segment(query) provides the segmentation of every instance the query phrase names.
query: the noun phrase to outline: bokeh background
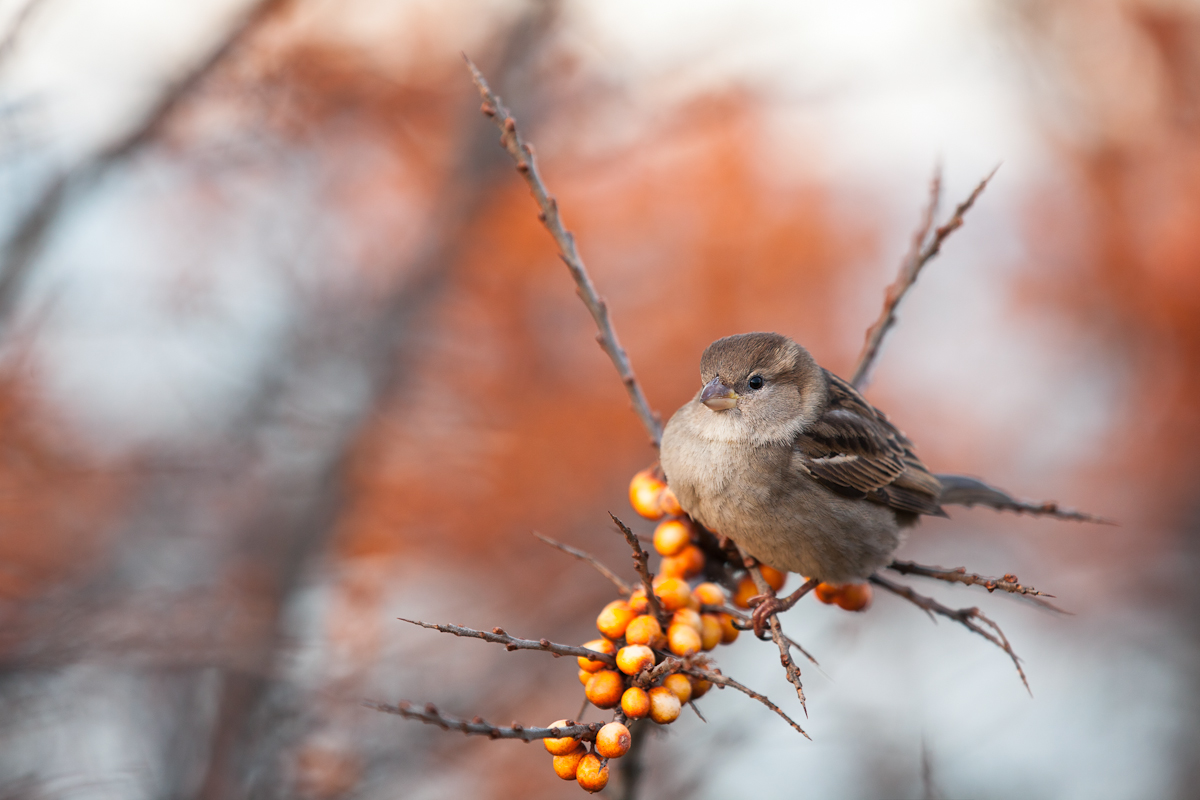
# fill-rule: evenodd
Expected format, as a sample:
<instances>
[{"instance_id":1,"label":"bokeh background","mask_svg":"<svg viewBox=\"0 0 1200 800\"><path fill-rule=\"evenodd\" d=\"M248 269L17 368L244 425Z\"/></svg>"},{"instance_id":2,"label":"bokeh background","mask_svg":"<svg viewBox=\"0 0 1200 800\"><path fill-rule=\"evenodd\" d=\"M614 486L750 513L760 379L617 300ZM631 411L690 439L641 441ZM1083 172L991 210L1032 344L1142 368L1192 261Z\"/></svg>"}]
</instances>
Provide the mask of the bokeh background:
<instances>
[{"instance_id":1,"label":"bokeh background","mask_svg":"<svg viewBox=\"0 0 1200 800\"><path fill-rule=\"evenodd\" d=\"M361 699L432 701L448 713L540 724L576 714L581 698L572 664L408 627L399 615L583 642L612 588L590 569L537 542L535 529L628 568L628 552L605 512L629 518L627 479L655 457L526 192L483 116L459 53L470 53L511 106L532 142L654 406L666 416L696 391L698 355L712 338L746 330L780 330L807 345L825 366L847 375L919 218L935 164L945 170L945 212L999 162L999 174L903 306L867 396L912 437L931 468L981 475L1023 497L1057 500L1120 520L1113 529L964 510L922 524L900 553L918 561L1022 576L1074 613L1055 617L1014 600L936 583L916 587L952 605L979 605L1005 628L1030 675L1031 698L1004 655L983 640L888 596L860 615L806 601L783 619L822 664L805 667L810 743L746 697L718 691L649 743L641 797L1194 798L1200 773L1200 503L1200 5L1170 0L815 0L759 3L393 0L13 0L0 4L0 568L0 798L308 798L575 797L537 745L469 739L360 707ZM800 714L771 646L744 639L719 654L724 670Z\"/></svg>"}]
</instances>

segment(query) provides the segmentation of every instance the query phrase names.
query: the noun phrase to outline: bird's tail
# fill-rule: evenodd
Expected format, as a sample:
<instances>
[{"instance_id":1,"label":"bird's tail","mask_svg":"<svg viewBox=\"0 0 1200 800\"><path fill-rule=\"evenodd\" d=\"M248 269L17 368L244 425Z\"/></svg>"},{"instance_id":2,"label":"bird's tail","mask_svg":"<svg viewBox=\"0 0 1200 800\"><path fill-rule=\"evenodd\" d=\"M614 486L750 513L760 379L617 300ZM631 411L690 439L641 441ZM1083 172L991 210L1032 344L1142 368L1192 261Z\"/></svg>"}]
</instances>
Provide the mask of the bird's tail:
<instances>
[{"instance_id":1,"label":"bird's tail","mask_svg":"<svg viewBox=\"0 0 1200 800\"><path fill-rule=\"evenodd\" d=\"M980 480L963 475L939 474L935 476L942 485L942 491L938 500L940 504L969 506L982 505L997 509L1067 520L1108 524L1116 524L1106 518L1060 507L1055 501L1033 502L1017 500L1007 493Z\"/></svg>"}]
</instances>

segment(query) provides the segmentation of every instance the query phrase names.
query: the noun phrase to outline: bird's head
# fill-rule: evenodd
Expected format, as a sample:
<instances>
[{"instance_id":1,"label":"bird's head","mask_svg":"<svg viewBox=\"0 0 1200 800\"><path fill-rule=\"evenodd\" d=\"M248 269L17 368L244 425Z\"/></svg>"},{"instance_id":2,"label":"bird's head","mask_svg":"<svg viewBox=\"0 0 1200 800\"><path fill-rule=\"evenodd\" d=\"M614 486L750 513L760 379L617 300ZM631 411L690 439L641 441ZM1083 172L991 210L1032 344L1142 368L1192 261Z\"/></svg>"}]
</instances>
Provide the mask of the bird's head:
<instances>
[{"instance_id":1,"label":"bird's head","mask_svg":"<svg viewBox=\"0 0 1200 800\"><path fill-rule=\"evenodd\" d=\"M700 368L703 387L695 399L712 411L711 431L721 433L720 438L751 439L758 443L783 442L790 441L816 419L827 397L827 382L821 369L806 350L787 337L773 333L745 333L716 340L703 353Z\"/></svg>"}]
</instances>

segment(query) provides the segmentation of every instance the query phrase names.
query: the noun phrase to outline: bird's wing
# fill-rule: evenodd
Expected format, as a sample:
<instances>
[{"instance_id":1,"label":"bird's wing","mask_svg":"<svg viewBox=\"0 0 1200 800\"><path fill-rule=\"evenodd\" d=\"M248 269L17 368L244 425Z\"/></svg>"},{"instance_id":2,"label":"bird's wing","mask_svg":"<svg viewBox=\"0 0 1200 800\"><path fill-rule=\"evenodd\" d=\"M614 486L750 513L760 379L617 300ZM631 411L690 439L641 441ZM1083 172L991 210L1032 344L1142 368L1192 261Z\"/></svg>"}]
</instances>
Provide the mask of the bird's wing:
<instances>
[{"instance_id":1,"label":"bird's wing","mask_svg":"<svg viewBox=\"0 0 1200 800\"><path fill-rule=\"evenodd\" d=\"M826 371L829 384L829 401L823 414L799 436L795 442L793 463L833 490L847 496L868 498L887 505L899 511L945 516L938 502L941 485L915 455L911 442L887 420L883 414L866 402L849 383Z\"/></svg>"}]
</instances>

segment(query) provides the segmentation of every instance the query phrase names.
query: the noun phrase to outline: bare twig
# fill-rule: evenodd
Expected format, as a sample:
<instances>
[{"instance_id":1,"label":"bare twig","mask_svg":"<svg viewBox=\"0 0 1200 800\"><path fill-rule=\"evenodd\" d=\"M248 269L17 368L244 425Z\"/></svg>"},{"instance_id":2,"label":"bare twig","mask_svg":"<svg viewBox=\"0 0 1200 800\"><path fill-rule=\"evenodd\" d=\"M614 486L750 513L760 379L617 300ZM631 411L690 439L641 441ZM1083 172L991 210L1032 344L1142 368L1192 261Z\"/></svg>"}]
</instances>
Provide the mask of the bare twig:
<instances>
[{"instance_id":1,"label":"bare twig","mask_svg":"<svg viewBox=\"0 0 1200 800\"><path fill-rule=\"evenodd\" d=\"M638 537L618 518L610 512L610 516L620 529L633 551L633 558L635 567L641 579L647 597L648 607L655 618L662 618L662 610L653 589L653 573L649 572L648 563L649 554L642 548Z\"/></svg>"},{"instance_id":2,"label":"bare twig","mask_svg":"<svg viewBox=\"0 0 1200 800\"><path fill-rule=\"evenodd\" d=\"M936 170L930 187L930 201L923 215L921 224L914 235L912 247L902 264L896 280L887 290L882 311L875 323L868 329L866 340L851 382L856 389L862 390L868 382L869 375L878 356L883 340L896 322L896 309L902 299L915 282L922 268L938 254L944 241L963 224L963 218L999 168L997 165L977 186L967 199L958 205L950 219L934 231L930 238L930 231L941 195L941 178L940 169Z\"/></svg>"},{"instance_id":3,"label":"bare twig","mask_svg":"<svg viewBox=\"0 0 1200 800\"><path fill-rule=\"evenodd\" d=\"M811 739L805 731L781 709L767 697L752 690L737 681L718 672L693 666L680 670L685 674L691 675L711 682L719 686L727 686L738 690L765 705L786 721L789 725L806 738Z\"/></svg>"},{"instance_id":4,"label":"bare twig","mask_svg":"<svg viewBox=\"0 0 1200 800\"><path fill-rule=\"evenodd\" d=\"M967 507L982 505L998 510L1004 510L1036 516L1046 516L1058 519L1110 525L1116 525L1114 521L1103 517L1061 507L1054 501L1033 502L1017 500L1006 492L977 479L962 475L939 474L935 476L943 487L938 502L944 505L961 505Z\"/></svg>"},{"instance_id":5,"label":"bare twig","mask_svg":"<svg viewBox=\"0 0 1200 800\"><path fill-rule=\"evenodd\" d=\"M27 29L36 12L45 4L45 0L27 0L15 16L8 30L0 41L0 67L4 66L17 48L18 43Z\"/></svg>"},{"instance_id":6,"label":"bare twig","mask_svg":"<svg viewBox=\"0 0 1200 800\"><path fill-rule=\"evenodd\" d=\"M703 605L701 609L702 613L727 613L736 621L734 627L742 631L752 630L752 623L750 617L739 610L729 606L723 606ZM794 640L784 635L784 639L789 645L797 650L814 665L819 667L819 663L807 650Z\"/></svg>"},{"instance_id":7,"label":"bare twig","mask_svg":"<svg viewBox=\"0 0 1200 800\"><path fill-rule=\"evenodd\" d=\"M577 286L577 292L593 317L598 329L597 340L616 368L631 400L633 407L646 429L654 446L658 447L661 440L662 425L659 416L652 410L612 325L606 301L600 297L577 250L574 238L563 222L555 199L549 192L541 178L532 146L524 141L517 129L515 120L472 61L464 55L468 67L483 100L482 112L493 120L501 132L500 142L515 162L518 171L526 181L540 209L539 218L558 246L560 255Z\"/></svg>"},{"instance_id":8,"label":"bare twig","mask_svg":"<svg viewBox=\"0 0 1200 800\"><path fill-rule=\"evenodd\" d=\"M507 650L536 650L549 652L557 657L568 656L583 657L615 666L616 662L613 656L595 651L579 646L566 645L552 642L546 639L534 640L516 638L508 634L501 628L494 628L491 632L481 631L457 625L429 623L403 618L398 618L403 621L426 628L467 638L476 638L495 643L504 644Z\"/></svg>"},{"instance_id":9,"label":"bare twig","mask_svg":"<svg viewBox=\"0 0 1200 800\"><path fill-rule=\"evenodd\" d=\"M535 531L534 535L543 542L589 564L616 586L621 595L628 595L632 593L631 587L595 557L585 551L567 545Z\"/></svg>"},{"instance_id":10,"label":"bare twig","mask_svg":"<svg viewBox=\"0 0 1200 800\"><path fill-rule=\"evenodd\" d=\"M806 702L802 684L800 671L793 659L790 652L790 640L783 634L781 625L776 615L772 614L769 618L772 639L776 644L780 653L780 661L785 671L787 678L796 688L798 697L807 717ZM738 546L739 552L759 594L768 595L773 595L773 590L763 577L756 561L745 554Z\"/></svg>"},{"instance_id":11,"label":"bare twig","mask_svg":"<svg viewBox=\"0 0 1200 800\"><path fill-rule=\"evenodd\" d=\"M1016 654L999 626L987 617L977 608L952 609L929 597L920 594L908 587L891 581L876 573L869 578L870 582L880 586L925 610L932 617L936 614L958 622L993 643L1009 655L1026 689L1032 694L1027 678ZM976 624L975 619L990 627L994 634Z\"/></svg>"},{"instance_id":12,"label":"bare twig","mask_svg":"<svg viewBox=\"0 0 1200 800\"><path fill-rule=\"evenodd\" d=\"M490 724L478 716L469 721L446 716L440 713L432 703L419 707L405 701L392 705L375 701L362 701L365 707L438 726L447 730L458 730L465 734L486 736L492 739L516 739L528 742L548 738L563 738L569 736L582 740L592 741L604 723L574 724L551 728L531 727L527 728L518 724L508 727L501 727Z\"/></svg>"},{"instance_id":13,"label":"bare twig","mask_svg":"<svg viewBox=\"0 0 1200 800\"><path fill-rule=\"evenodd\" d=\"M1049 609L1062 612L1060 608L1040 598L1053 596L1020 584L1017 576L1008 573L1002 578L992 578L968 572L962 567L951 569L924 565L906 561L893 561L887 568L902 574L926 577L953 583L983 586L989 593L998 589L1005 592L1026 596L1029 600Z\"/></svg>"}]
</instances>

